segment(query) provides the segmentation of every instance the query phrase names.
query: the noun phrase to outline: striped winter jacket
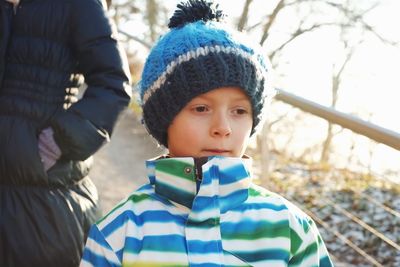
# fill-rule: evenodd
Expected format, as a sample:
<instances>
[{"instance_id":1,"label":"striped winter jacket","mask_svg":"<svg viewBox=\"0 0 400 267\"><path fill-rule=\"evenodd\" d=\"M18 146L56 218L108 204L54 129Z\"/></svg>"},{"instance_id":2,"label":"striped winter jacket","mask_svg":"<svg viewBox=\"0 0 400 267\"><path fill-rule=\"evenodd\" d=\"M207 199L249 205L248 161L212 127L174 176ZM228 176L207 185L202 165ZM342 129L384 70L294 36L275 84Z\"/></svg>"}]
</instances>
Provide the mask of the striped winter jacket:
<instances>
[{"instance_id":1,"label":"striped winter jacket","mask_svg":"<svg viewBox=\"0 0 400 267\"><path fill-rule=\"evenodd\" d=\"M332 266L327 250L313 221L308 216L282 197L252 183L249 169L250 159L211 157L204 163L201 159L185 158L164 158L146 161L150 183L137 190L113 209L108 215L92 226L83 255L81 266L303 266Z\"/></svg>"}]
</instances>

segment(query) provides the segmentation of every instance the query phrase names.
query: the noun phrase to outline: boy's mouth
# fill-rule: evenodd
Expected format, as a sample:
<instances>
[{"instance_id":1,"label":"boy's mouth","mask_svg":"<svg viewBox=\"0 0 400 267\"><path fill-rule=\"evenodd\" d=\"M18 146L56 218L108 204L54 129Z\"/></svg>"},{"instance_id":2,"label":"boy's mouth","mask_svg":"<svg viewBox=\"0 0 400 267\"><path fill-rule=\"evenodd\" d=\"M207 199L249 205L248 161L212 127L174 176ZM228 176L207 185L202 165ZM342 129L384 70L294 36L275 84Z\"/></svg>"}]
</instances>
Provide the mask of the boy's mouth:
<instances>
[{"instance_id":1,"label":"boy's mouth","mask_svg":"<svg viewBox=\"0 0 400 267\"><path fill-rule=\"evenodd\" d=\"M230 150L216 149L207 149L203 150L207 153L210 153L214 155L222 155L230 153Z\"/></svg>"}]
</instances>

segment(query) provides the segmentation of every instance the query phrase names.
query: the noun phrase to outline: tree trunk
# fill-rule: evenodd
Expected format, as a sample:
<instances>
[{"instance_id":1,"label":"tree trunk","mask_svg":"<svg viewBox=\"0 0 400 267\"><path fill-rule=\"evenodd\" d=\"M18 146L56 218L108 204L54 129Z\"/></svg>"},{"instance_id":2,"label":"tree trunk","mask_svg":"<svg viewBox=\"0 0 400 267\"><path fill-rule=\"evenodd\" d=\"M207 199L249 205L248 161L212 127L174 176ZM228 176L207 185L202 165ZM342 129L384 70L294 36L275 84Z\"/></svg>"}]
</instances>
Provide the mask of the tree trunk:
<instances>
[{"instance_id":1,"label":"tree trunk","mask_svg":"<svg viewBox=\"0 0 400 267\"><path fill-rule=\"evenodd\" d=\"M245 5L243 9L243 10L242 14L238 23L237 29L240 31L243 31L247 23L248 19L249 8L253 0L246 0Z\"/></svg>"},{"instance_id":2,"label":"tree trunk","mask_svg":"<svg viewBox=\"0 0 400 267\"><path fill-rule=\"evenodd\" d=\"M260 179L264 180L268 177L270 170L270 153L268 144L268 140L269 128L267 123L265 123L258 138L258 142L256 143L260 144L260 155L261 175Z\"/></svg>"}]
</instances>

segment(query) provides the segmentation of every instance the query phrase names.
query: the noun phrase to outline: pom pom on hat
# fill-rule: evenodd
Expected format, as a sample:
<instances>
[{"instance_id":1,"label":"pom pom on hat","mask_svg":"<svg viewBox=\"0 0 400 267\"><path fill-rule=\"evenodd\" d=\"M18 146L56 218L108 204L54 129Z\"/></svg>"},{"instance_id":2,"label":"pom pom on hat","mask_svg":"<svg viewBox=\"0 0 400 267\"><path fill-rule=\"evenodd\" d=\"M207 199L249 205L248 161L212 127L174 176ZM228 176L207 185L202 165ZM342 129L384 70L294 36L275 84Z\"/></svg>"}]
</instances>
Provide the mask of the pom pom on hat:
<instances>
[{"instance_id":1,"label":"pom pom on hat","mask_svg":"<svg viewBox=\"0 0 400 267\"><path fill-rule=\"evenodd\" d=\"M249 97L252 105L253 117L253 126L252 133L256 132L256 127L262 119L266 91L265 82L267 69L267 63L258 46L253 44L238 32L227 27L220 21L224 16L220 10L212 7L212 3L202 0L189 0L188 2L179 4L169 23L170 31L160 38L150 52L145 64L141 79L138 86L142 104L144 124L151 135L161 144L167 147L167 129L174 118L187 103L197 96L220 87L233 86L242 88Z\"/></svg>"},{"instance_id":2,"label":"pom pom on hat","mask_svg":"<svg viewBox=\"0 0 400 267\"><path fill-rule=\"evenodd\" d=\"M193 22L200 20L207 21L211 20L220 21L224 16L221 10L217 10L218 6L217 4L214 10L212 6L212 2L208 2L201 0L198 1L194 0L190 0L186 3L181 3L177 5L178 9L174 13L174 14L170 19L168 26L169 28L173 28L185 25L185 24Z\"/></svg>"}]
</instances>

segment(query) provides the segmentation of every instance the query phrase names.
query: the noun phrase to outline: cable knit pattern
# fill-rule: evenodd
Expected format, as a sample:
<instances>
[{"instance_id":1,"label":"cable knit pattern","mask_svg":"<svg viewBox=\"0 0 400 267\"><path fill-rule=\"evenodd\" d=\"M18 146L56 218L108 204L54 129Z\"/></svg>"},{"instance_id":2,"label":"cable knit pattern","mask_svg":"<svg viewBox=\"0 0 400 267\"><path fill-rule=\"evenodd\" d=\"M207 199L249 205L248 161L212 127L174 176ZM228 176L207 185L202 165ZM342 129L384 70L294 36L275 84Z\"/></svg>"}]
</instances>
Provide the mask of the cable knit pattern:
<instances>
[{"instance_id":1,"label":"cable knit pattern","mask_svg":"<svg viewBox=\"0 0 400 267\"><path fill-rule=\"evenodd\" d=\"M313 221L295 206L280 196L251 183L250 167L251 163L248 159L216 157L210 157L202 167L202 180L200 186L196 172L197 167L193 158L166 158L147 161L147 169L150 182L133 193L105 217L91 228L80 266L258 266L267 266L271 267L292 266L309 267L313 266L330 267L332 264L320 235Z\"/></svg>"}]
</instances>

